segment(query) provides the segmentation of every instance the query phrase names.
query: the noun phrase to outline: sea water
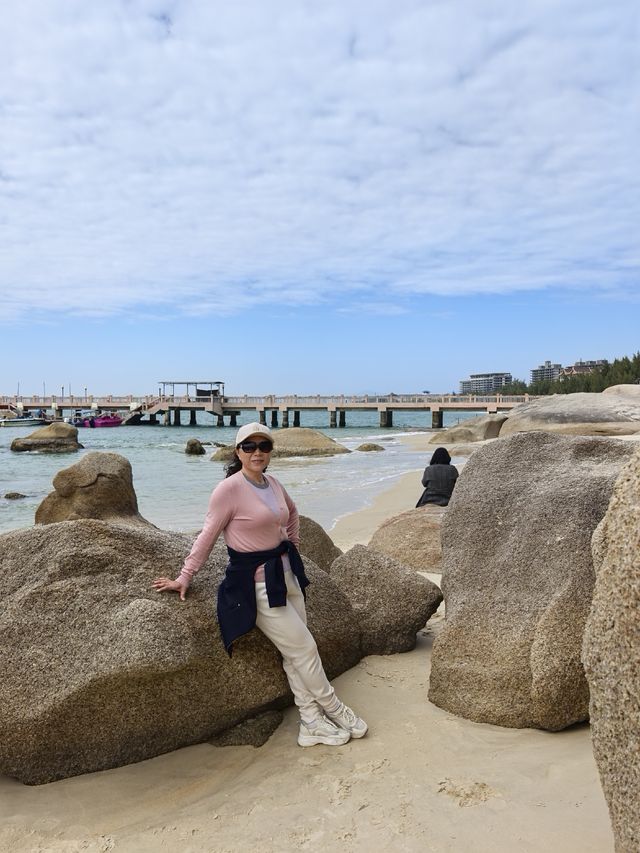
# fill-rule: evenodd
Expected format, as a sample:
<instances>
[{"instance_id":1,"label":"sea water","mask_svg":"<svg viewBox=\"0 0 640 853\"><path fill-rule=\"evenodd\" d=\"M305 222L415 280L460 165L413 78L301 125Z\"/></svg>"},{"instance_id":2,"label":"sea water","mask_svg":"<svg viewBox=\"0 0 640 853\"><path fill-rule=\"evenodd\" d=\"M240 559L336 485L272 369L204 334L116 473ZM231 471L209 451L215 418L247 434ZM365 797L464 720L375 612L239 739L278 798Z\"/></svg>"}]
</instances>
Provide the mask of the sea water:
<instances>
[{"instance_id":1,"label":"sea water","mask_svg":"<svg viewBox=\"0 0 640 853\"><path fill-rule=\"evenodd\" d=\"M10 451L11 440L32 434L34 427L0 427L0 532L32 526L37 505L52 491L52 480L58 471L75 463L88 451L109 451L126 457L132 465L134 486L141 515L160 528L193 532L201 528L212 488L224 478L224 463L210 461L216 446L205 446L206 455L194 457L185 454L185 443L192 437L204 442L233 444L237 428L213 426L209 416L199 413L197 426L123 426L115 428L78 428L78 439L85 449L72 454L18 453ZM363 508L405 473L425 467L435 446L428 446L432 431L424 426L429 412L394 412L394 428L379 428L376 412L347 412L348 427L328 429L326 412L303 413L302 426L316 428L354 452L330 457L273 459L268 470L280 479L303 514L312 518L329 531L338 518ZM415 450L400 441L401 436L417 432L424 433L424 451ZM474 414L444 412L444 426L450 426ZM365 442L375 442L385 449L381 452L357 452L356 447ZM414 505L422 491L419 475L407 509ZM19 492L27 497L11 501L3 497L7 492ZM252 420L248 414L238 419L238 425Z\"/></svg>"}]
</instances>

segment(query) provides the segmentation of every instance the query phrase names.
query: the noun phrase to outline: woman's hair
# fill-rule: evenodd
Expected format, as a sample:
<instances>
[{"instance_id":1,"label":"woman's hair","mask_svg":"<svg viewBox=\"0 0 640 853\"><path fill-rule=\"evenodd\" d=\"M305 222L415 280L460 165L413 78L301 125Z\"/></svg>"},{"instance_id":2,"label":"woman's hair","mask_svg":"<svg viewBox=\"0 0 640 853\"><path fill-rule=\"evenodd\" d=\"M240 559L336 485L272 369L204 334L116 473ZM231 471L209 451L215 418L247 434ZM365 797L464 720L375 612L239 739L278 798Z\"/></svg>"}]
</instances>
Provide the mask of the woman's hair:
<instances>
[{"instance_id":1,"label":"woman's hair","mask_svg":"<svg viewBox=\"0 0 640 853\"><path fill-rule=\"evenodd\" d=\"M429 464L433 465L436 464L449 464L451 461L451 457L446 448L442 447L438 447L434 452L432 456Z\"/></svg>"},{"instance_id":2,"label":"woman's hair","mask_svg":"<svg viewBox=\"0 0 640 853\"><path fill-rule=\"evenodd\" d=\"M227 478L238 472L242 469L242 464L239 458L235 449L234 450L233 457L227 465L225 469L225 478Z\"/></svg>"},{"instance_id":3,"label":"woman's hair","mask_svg":"<svg viewBox=\"0 0 640 853\"><path fill-rule=\"evenodd\" d=\"M225 469L225 479L233 475L242 470L242 464L238 456L236 448L234 450L233 457L227 465ZM266 470L266 466L263 470L263 474Z\"/></svg>"}]
</instances>

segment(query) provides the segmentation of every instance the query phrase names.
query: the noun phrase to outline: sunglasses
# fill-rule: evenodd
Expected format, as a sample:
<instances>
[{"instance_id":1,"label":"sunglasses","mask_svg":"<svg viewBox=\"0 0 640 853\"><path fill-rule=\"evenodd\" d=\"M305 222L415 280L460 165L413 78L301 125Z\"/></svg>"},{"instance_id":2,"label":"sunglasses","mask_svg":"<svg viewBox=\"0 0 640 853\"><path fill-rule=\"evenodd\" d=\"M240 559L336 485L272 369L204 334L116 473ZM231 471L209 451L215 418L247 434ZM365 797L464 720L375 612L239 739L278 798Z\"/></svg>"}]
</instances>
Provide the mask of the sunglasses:
<instances>
[{"instance_id":1,"label":"sunglasses","mask_svg":"<svg viewBox=\"0 0 640 853\"><path fill-rule=\"evenodd\" d=\"M254 441L244 441L237 446L245 453L252 453L258 449L264 453L268 453L272 451L273 447L273 443L267 440L263 440L258 442Z\"/></svg>"}]
</instances>

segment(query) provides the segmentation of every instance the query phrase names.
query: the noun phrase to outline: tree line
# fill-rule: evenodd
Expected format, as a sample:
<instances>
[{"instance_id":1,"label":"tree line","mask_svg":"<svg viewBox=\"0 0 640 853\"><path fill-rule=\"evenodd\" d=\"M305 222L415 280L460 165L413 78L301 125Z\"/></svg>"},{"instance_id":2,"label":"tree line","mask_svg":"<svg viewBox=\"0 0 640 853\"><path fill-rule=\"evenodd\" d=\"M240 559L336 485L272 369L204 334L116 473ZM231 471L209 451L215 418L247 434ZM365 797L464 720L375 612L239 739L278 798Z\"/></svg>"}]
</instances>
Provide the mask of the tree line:
<instances>
[{"instance_id":1,"label":"tree line","mask_svg":"<svg viewBox=\"0 0 640 853\"><path fill-rule=\"evenodd\" d=\"M607 363L590 373L551 380L540 381L529 384L519 379L515 379L499 391L504 395L516 395L528 393L532 395L566 394L580 392L600 392L611 386L622 384L640 384L640 351L630 357L626 356Z\"/></svg>"}]
</instances>

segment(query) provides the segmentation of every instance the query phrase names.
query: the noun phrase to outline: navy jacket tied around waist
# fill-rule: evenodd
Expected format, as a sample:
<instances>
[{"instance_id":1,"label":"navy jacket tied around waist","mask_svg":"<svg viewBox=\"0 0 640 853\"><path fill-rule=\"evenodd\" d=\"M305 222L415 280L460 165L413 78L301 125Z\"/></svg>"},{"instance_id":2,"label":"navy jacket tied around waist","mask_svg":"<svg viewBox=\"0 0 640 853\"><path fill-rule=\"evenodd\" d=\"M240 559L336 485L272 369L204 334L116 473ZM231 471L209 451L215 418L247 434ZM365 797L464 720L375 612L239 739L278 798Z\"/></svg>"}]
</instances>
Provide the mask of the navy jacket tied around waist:
<instances>
[{"instance_id":1,"label":"navy jacket tied around waist","mask_svg":"<svg viewBox=\"0 0 640 853\"><path fill-rule=\"evenodd\" d=\"M225 575L218 588L217 605L217 616L225 648L230 656L233 642L255 627L257 615L254 575L257 568L264 564L266 589L270 607L286 606L287 593L282 558L283 553L288 555L291 568L298 581L303 594L309 583L300 554L292 542L285 540L277 548L253 552L241 552L231 548L227 548L230 560Z\"/></svg>"}]
</instances>

